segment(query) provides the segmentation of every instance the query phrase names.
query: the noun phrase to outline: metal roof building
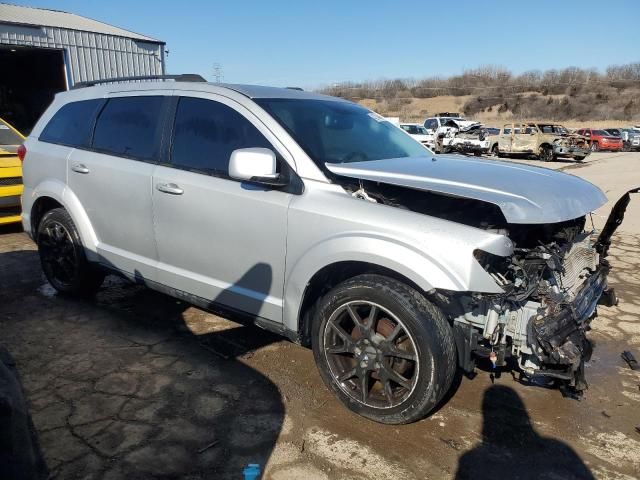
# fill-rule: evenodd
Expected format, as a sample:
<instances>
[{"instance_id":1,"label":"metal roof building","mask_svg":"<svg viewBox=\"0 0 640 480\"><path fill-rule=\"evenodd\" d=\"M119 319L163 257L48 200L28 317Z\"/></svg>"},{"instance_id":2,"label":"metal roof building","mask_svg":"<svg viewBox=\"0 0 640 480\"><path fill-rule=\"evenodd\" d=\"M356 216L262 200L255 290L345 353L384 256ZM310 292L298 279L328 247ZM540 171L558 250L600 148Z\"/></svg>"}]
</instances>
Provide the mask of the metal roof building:
<instances>
[{"instance_id":1,"label":"metal roof building","mask_svg":"<svg viewBox=\"0 0 640 480\"><path fill-rule=\"evenodd\" d=\"M40 105L48 98L46 105L57 91L71 88L75 83L109 78L148 75L160 75L165 73L165 42L71 13L54 10L26 7L0 3L0 117L7 110L26 110L17 115L33 117L32 113L41 115L43 108L34 106L34 97L41 98Z\"/></svg>"},{"instance_id":2,"label":"metal roof building","mask_svg":"<svg viewBox=\"0 0 640 480\"><path fill-rule=\"evenodd\" d=\"M63 50L68 86L78 82L123 76L152 75L164 74L164 42L97 21L66 12L18 6L7 4L0 4L0 45L30 46Z\"/></svg>"}]
</instances>

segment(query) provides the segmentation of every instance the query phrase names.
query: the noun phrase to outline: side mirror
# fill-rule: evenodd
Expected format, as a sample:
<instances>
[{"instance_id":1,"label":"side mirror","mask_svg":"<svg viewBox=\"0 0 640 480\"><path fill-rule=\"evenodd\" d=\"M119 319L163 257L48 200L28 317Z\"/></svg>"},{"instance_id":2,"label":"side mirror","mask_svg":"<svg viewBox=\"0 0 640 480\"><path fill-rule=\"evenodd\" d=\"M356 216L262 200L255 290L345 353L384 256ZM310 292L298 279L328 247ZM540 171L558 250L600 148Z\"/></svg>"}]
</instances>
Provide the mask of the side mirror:
<instances>
[{"instance_id":1,"label":"side mirror","mask_svg":"<svg viewBox=\"0 0 640 480\"><path fill-rule=\"evenodd\" d=\"M229 163L229 176L233 179L263 184L276 187L282 187L288 184L287 179L281 174L277 172L277 163L275 154L272 150L265 148L245 148L232 151Z\"/></svg>"}]
</instances>

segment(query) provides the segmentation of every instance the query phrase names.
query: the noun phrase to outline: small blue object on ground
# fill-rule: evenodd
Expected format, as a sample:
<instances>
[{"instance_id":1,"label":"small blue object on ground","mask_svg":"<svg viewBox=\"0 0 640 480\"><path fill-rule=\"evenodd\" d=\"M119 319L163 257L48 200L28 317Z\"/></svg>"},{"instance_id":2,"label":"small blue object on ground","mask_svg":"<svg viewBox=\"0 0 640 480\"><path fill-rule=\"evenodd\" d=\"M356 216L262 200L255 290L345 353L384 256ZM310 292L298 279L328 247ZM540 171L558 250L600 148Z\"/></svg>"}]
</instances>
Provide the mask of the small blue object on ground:
<instances>
[{"instance_id":1,"label":"small blue object on ground","mask_svg":"<svg viewBox=\"0 0 640 480\"><path fill-rule=\"evenodd\" d=\"M243 472L244 476L244 480L258 480L260 476L260 472L261 473L259 464L249 464L244 468Z\"/></svg>"}]
</instances>

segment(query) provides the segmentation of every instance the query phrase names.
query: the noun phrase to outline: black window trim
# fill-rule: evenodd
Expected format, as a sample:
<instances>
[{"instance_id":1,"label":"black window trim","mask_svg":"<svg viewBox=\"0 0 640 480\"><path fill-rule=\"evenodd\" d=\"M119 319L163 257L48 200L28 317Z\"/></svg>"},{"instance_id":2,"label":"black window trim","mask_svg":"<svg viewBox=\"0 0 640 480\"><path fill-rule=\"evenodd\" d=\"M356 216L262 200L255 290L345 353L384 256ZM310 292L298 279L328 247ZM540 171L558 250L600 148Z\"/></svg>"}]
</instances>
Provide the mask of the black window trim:
<instances>
[{"instance_id":1,"label":"black window trim","mask_svg":"<svg viewBox=\"0 0 640 480\"><path fill-rule=\"evenodd\" d=\"M116 157L155 165L160 164L162 149L163 134L167 117L167 111L172 96L167 93L158 93L154 92L149 95L116 95L103 98L105 101L101 108L99 113L95 117L92 130L90 148L84 149L92 152ZM109 101L114 99L133 98L139 98L141 97L160 97L162 101L160 112L159 126L154 139L154 143L156 147L153 158L144 158L133 155L128 155L97 148L93 145L98 119L106 107Z\"/></svg>"},{"instance_id":2,"label":"black window trim","mask_svg":"<svg viewBox=\"0 0 640 480\"><path fill-rule=\"evenodd\" d=\"M106 103L107 98L89 98L87 99L70 101L60 106L47 122L38 136L38 141L44 143L78 149L87 151L91 151L91 146L93 142L93 137L98 116L99 116L107 102ZM44 132L49 124L53 119L62 109L68 105L85 101L94 101L96 100L101 101L91 118L91 124L87 146L79 145L75 145L63 142L55 142L41 138Z\"/></svg>"},{"instance_id":3,"label":"black window trim","mask_svg":"<svg viewBox=\"0 0 640 480\"><path fill-rule=\"evenodd\" d=\"M255 124L250 120L240 111L232 106L214 99L205 97L187 95L176 92L172 98L173 100L168 113L169 116L166 122L163 140L162 161L159 165L174 169L186 171L197 174L232 181L238 183L246 183L242 181L233 178L228 175L228 170L226 173L215 171L204 171L194 168L173 164L173 145L178 106L180 99L184 98L199 99L219 103L232 109L253 126L265 139L271 147L276 156L276 160L281 169L281 173L286 175L289 180L289 184L285 187L269 187L270 190L276 190L289 193L298 194L302 194L304 190L304 183L295 170L283 156L280 152Z\"/></svg>"}]
</instances>

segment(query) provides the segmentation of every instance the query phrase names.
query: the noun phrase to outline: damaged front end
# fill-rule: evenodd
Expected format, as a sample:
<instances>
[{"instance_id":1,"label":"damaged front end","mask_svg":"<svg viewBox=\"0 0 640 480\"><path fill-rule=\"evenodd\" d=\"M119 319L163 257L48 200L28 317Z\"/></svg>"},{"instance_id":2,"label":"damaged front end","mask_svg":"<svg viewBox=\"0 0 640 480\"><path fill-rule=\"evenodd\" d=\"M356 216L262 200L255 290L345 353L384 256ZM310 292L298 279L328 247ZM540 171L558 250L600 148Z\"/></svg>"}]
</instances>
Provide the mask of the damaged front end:
<instances>
[{"instance_id":1,"label":"damaged front end","mask_svg":"<svg viewBox=\"0 0 640 480\"><path fill-rule=\"evenodd\" d=\"M553 152L555 157L573 157L582 160L592 152L585 137L575 134L566 134L554 140L553 145Z\"/></svg>"},{"instance_id":2,"label":"damaged front end","mask_svg":"<svg viewBox=\"0 0 640 480\"><path fill-rule=\"evenodd\" d=\"M587 335L591 322L597 315L597 304L613 305L617 303L615 292L608 287L607 280L610 266L606 258L612 235L623 218L630 194L640 191L636 188L623 196L613 209L605 227L596 239L591 231L584 231L585 218L544 226L516 226L508 233L518 247L510 258L497 257L480 251L476 251L476 259L504 290L503 294L489 296L481 294L454 294L448 300L449 312L454 312L454 327L458 343L459 363L465 371L472 372L477 358L486 358L496 367L506 366L509 361L516 364L525 377L532 379L539 377L554 379L567 393L579 394L587 388L583 365L590 359L593 347Z\"/></svg>"},{"instance_id":3,"label":"damaged front end","mask_svg":"<svg viewBox=\"0 0 640 480\"><path fill-rule=\"evenodd\" d=\"M452 120L445 124L446 128L443 141L443 145L446 151L454 151L465 154L469 154L480 155L489 151L490 145L488 138L490 134L482 124L478 123L466 122L470 124L462 126Z\"/></svg>"},{"instance_id":4,"label":"damaged front end","mask_svg":"<svg viewBox=\"0 0 640 480\"><path fill-rule=\"evenodd\" d=\"M606 224L599 236L586 227L587 215L606 203L606 197L597 187L579 178L555 171L501 162L482 161L466 158L441 156L410 159L395 159L326 166L344 188L357 198L463 224L508 238L513 245L513 252L508 256L495 255L477 247L473 254L478 263L500 288L500 293L476 290L472 287L461 292L434 288L431 298L447 315L454 329L459 367L472 374L478 360L484 359L496 368L514 366L527 378L543 377L556 382L567 392L578 393L587 388L583 366L591 357L592 345L587 335L599 304L616 304L615 292L606 284L610 266L606 258L612 236L622 221L631 194L640 190L631 190L616 203Z\"/></svg>"}]
</instances>

